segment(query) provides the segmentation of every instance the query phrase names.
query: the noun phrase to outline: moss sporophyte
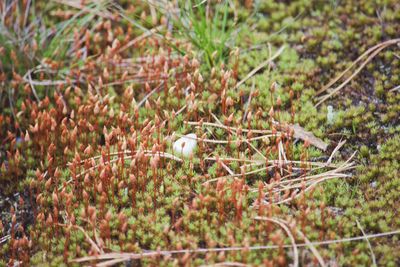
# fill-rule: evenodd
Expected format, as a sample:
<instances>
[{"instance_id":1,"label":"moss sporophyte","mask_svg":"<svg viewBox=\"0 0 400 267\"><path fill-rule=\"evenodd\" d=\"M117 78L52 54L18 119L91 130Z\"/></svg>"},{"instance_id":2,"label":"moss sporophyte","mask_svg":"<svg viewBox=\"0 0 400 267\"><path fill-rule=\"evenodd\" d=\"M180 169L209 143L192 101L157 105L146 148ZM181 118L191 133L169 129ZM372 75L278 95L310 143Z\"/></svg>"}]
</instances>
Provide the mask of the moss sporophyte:
<instances>
[{"instance_id":1,"label":"moss sporophyte","mask_svg":"<svg viewBox=\"0 0 400 267\"><path fill-rule=\"evenodd\" d=\"M70 2L6 1L0 8L0 152L0 265L79 266L83 264L108 266L130 264L157 266L247 265L266 266L334 265L341 266L397 266L400 258L398 238L400 225L397 213L400 160L399 114L400 109L398 39L395 33L400 32L397 1L390 0L381 5L370 1L314 2L247 1L234 3L230 1L145 1L138 3L126 0L117 3L110 1L75 3Z\"/></svg>"}]
</instances>

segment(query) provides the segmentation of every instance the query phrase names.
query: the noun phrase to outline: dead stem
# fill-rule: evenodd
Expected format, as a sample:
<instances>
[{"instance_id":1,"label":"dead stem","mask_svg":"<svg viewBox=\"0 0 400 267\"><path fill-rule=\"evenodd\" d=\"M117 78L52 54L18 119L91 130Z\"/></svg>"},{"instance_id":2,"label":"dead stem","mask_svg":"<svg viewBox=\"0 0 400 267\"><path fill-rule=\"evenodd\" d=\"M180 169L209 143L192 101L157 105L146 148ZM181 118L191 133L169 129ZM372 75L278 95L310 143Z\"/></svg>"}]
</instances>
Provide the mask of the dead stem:
<instances>
[{"instance_id":1,"label":"dead stem","mask_svg":"<svg viewBox=\"0 0 400 267\"><path fill-rule=\"evenodd\" d=\"M238 82L234 88L235 89L239 88L239 87L256 73L260 70L264 68L272 62L278 57L279 57L285 48L285 46L281 46L274 55L273 55L268 59L255 68L244 78L239 82Z\"/></svg>"},{"instance_id":2,"label":"dead stem","mask_svg":"<svg viewBox=\"0 0 400 267\"><path fill-rule=\"evenodd\" d=\"M363 235L364 236L369 248L370 252L371 252L371 256L373 264L374 267L378 266L377 264L375 255L372 248L371 243L370 243L368 238L365 233L359 221L357 219L356 222L358 227L361 231Z\"/></svg>"},{"instance_id":3,"label":"dead stem","mask_svg":"<svg viewBox=\"0 0 400 267\"><path fill-rule=\"evenodd\" d=\"M294 239L293 235L284 221L277 219L265 217L257 216L253 219L258 220L259 220L271 222L277 224L286 232L288 236L291 241L293 250L293 256L294 260L293 265L295 267L299 266L299 257L298 248L296 244L295 237Z\"/></svg>"},{"instance_id":4,"label":"dead stem","mask_svg":"<svg viewBox=\"0 0 400 267\"><path fill-rule=\"evenodd\" d=\"M388 41L381 43L371 48L364 53L344 71L337 77L330 82L317 92L317 96L318 95L327 90L332 85L337 82L340 78L350 70L353 66L370 53L372 52L364 62L356 69L354 73L338 86L330 91L329 93L319 98L319 100L315 106L317 107L336 93L351 81L370 61L384 49L392 45L398 44L400 41L400 39L393 39Z\"/></svg>"},{"instance_id":5,"label":"dead stem","mask_svg":"<svg viewBox=\"0 0 400 267\"><path fill-rule=\"evenodd\" d=\"M275 245L269 245L265 246L251 246L247 247L243 246L235 247L211 248L188 249L176 250L171 250L149 251L138 253L114 252L101 254L97 256L88 256L74 259L69 262L74 263L79 263L92 261L99 260L124 259L119 262L126 261L132 259L141 259L145 257L151 257L159 255L165 256L169 256L175 254L198 253L223 252L237 251L248 250L258 250L277 249L281 246ZM360 236L338 239L334 239L307 243L296 243L297 248L313 246L320 246L341 243L358 241L365 240L365 238L371 239L372 238L377 238L391 236L400 234L400 229L391 231L375 234L364 235ZM283 245L282 248L293 248L293 245Z\"/></svg>"}]
</instances>

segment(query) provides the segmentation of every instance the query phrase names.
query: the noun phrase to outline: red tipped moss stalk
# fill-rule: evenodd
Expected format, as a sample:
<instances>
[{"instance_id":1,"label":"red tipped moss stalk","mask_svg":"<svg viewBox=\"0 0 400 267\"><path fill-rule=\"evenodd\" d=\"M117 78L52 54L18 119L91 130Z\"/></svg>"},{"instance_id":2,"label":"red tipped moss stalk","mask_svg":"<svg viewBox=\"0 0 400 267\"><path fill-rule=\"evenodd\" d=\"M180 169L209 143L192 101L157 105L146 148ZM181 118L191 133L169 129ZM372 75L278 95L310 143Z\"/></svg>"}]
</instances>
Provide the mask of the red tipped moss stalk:
<instances>
[{"instance_id":1,"label":"red tipped moss stalk","mask_svg":"<svg viewBox=\"0 0 400 267\"><path fill-rule=\"evenodd\" d=\"M70 232L71 226L67 226L64 231L65 240L64 245L63 259L65 264L69 263L68 262L69 252L70 236Z\"/></svg>"},{"instance_id":2,"label":"red tipped moss stalk","mask_svg":"<svg viewBox=\"0 0 400 267\"><path fill-rule=\"evenodd\" d=\"M157 172L159 164L160 158L158 154L155 154L150 160L151 169L153 174L153 189L154 193L153 200L154 213L156 212L157 204L158 182L157 184L157 180L158 174Z\"/></svg>"}]
</instances>

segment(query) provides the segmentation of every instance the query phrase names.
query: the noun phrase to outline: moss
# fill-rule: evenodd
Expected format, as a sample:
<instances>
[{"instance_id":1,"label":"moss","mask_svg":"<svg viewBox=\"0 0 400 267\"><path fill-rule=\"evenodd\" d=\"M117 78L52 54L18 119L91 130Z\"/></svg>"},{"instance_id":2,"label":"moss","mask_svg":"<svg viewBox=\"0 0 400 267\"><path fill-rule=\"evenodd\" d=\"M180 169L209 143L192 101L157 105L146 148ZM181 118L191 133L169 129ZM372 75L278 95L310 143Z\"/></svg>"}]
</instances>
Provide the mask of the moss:
<instances>
[{"instance_id":1,"label":"moss","mask_svg":"<svg viewBox=\"0 0 400 267\"><path fill-rule=\"evenodd\" d=\"M170 56L175 35L165 43L163 39L149 38L113 58L113 63L107 62L112 44L108 40L107 22L103 21L93 31L103 37L87 51L90 55L86 63L73 65L62 74L75 79L78 72L101 92L102 100L93 92L86 92L87 82L83 82L81 92L77 88L64 95L68 107L67 114L63 113L57 97L50 95L47 103L37 107L20 94L15 102L18 110L26 104L26 111L19 114L21 130L9 129L19 134L37 123L40 129L38 134L31 132L31 141L20 143L14 148L6 144L8 169L2 166L1 181L9 184L15 176L21 181L20 188L32 188L35 199L38 195L38 210L46 215L43 221L38 220L32 227L34 251L30 264L48 266L63 265L66 238L54 237L56 229L61 232L66 229L45 221L57 210L63 215L53 219L67 224L71 215L93 240L98 233L107 251L177 250L184 248L200 248L289 244L290 240L278 226L252 219L259 214L288 220L294 229L300 229L312 242L361 235L355 221L359 221L368 234L398 229L400 225L396 206L399 201L400 159L399 94L390 90L399 84L398 58L392 49L383 50L343 89L317 108L316 92L370 47L384 40L397 37L399 16L395 11L395 1L386 1L386 9L380 13L384 26L376 14L377 5L369 1L349 2L293 1L287 3L272 1L254 1L258 9L236 5L235 12L229 9L229 20L236 16L242 25L237 41L241 48L239 55L224 58L225 66L214 64L214 70L206 70L204 62L196 72L189 63L194 55L202 55L199 46L196 52L184 43L179 44L187 53L185 58L173 52L168 65L136 62L127 74L134 77L136 68L153 73L160 69L175 66L168 71L167 86L148 98L148 103L136 112L137 104L150 90L141 84L130 87L123 85L98 86L97 81L100 76L104 83L119 82L121 70L116 67L122 59L148 56L147 61L156 60L152 55ZM205 159L212 156L244 158L262 162L265 157L272 160L280 157L275 145L282 139L289 160L326 162L336 145L345 138L348 142L333 157L332 164L341 164L355 151L359 152L353 160L360 166L347 172L351 177L336 178L320 184L288 205L266 205L264 212L251 207L259 197L258 182L270 184L279 172L264 170L246 177L229 175L229 170L241 174L243 162L224 160L217 162ZM236 127L271 130L271 106L274 110L273 119L287 123L297 123L331 145L326 152L312 146L305 148L303 141L275 137L240 144L232 141L228 144L207 143L198 147L193 158L183 159L183 162L162 158L154 170L154 152L164 146L171 154L171 134L194 132L209 139L234 140L233 130L205 126L197 128L184 122L193 121L215 122L214 115L225 124ZM270 259L273 265L286 265L293 260L289 251L277 249L219 253L196 254L187 259L182 255L175 255L168 259L157 257L139 260L141 265L198 265L232 261L261 265L264 258ZM366 243L360 241L326 246L317 248L325 259L336 259L339 265L371 265L370 251ZM400 257L397 236L370 240L380 265L395 265ZM68 259L90 255L91 246L81 230L71 229ZM123 44L139 35L122 19L112 22L111 32ZM268 66L260 70L237 89L234 85L270 56L269 43L273 53L282 45L287 46L282 54ZM108 153L127 149L151 151L148 156L133 160L135 153L115 156L115 163L109 164ZM2 133L8 133L12 110L6 106L0 124ZM331 125L326 123L327 104L335 107L335 119ZM245 107L254 82L255 88L248 109L252 117L244 120ZM129 17L149 13L148 7L139 4ZM237 76L237 81L231 76L224 89L224 76L229 70ZM101 64L91 60L91 55L103 54ZM141 19L145 26L151 25L151 15ZM222 104L224 97L229 97L230 105L224 110ZM10 255L8 244L2 248L0 255ZM258 170L259 166L245 166L248 172ZM302 260L303 266L313 261L306 256ZM86 168L88 174L72 177ZM129 8L129 1L122 1L123 8ZM112 74L106 80L104 67ZM280 173L285 182L292 178ZM204 78L203 82L198 81L199 72ZM208 179L220 178L205 184ZM86 69L86 64L97 66ZM56 126L50 124L45 123L53 120ZM56 166L61 174L55 175ZM314 173L321 174L325 167ZM90 143L92 152L86 149ZM269 197L266 189L263 197Z\"/></svg>"}]
</instances>

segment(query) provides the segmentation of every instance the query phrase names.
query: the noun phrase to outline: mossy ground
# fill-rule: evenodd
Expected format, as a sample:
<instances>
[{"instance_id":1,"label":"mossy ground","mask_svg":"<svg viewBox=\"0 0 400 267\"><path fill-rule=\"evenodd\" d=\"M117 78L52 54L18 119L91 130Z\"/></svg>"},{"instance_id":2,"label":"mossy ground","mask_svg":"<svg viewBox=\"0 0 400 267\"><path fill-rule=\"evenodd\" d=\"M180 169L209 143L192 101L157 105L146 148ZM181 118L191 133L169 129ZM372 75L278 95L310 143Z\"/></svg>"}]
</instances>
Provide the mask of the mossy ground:
<instances>
[{"instance_id":1,"label":"mossy ground","mask_svg":"<svg viewBox=\"0 0 400 267\"><path fill-rule=\"evenodd\" d=\"M32 77L36 80L79 80L60 86L36 86L40 103L36 102L31 90L12 71L13 62L2 62L4 92L13 87L13 108L2 97L1 134L5 141L0 148L2 164L0 179L5 196L20 191L24 197L14 203L17 226L13 224L9 205L1 204L2 235L14 235L10 241L0 244L1 265L12 259L35 265L77 264L73 259L105 252L140 252L181 250L178 254L152 256L130 261L131 265L198 265L222 262L239 262L251 265L289 265L295 260L287 233L278 225L254 219L257 215L286 221L297 242L304 243L298 229L312 242L345 238L400 230L400 217L397 207L400 202L400 90L393 90L400 82L400 54L398 45L384 49L341 91L316 108L317 91L346 68L370 47L387 40L397 38L400 31L400 6L396 1L253 1L230 6L227 27L231 27L230 53L211 69L200 50L182 35L176 34L169 39L153 36L121 52L115 52L142 33L126 19L106 19L93 14L75 25L89 28L86 35L71 31L70 38L80 45L71 49L87 48L68 57L49 44L49 53L59 55L46 62L60 73L50 72ZM214 140L234 140L237 136L229 130L189 125L184 121L215 122L214 115L224 124L245 128L272 130L270 107L275 109L274 118L282 122L297 123L330 145L325 152L311 146L305 147L302 140L286 140L292 160L326 161L340 140L347 140L334 159L335 165L344 162L357 150L354 160L358 167L346 172L352 177L328 180L288 204L272 204L256 210L253 204L263 195L256 190L262 182L269 183L277 174L265 171L238 179L223 179L204 185L207 180L229 175L221 162L204 160L211 156L259 159L259 155L249 145L200 143L194 156L181 162L163 157L156 160L157 150L173 154L171 135L193 133ZM372 266L374 256L379 266L398 266L400 262L400 243L398 234L381 237L315 246L329 266ZM122 5L131 19L137 19L149 29L164 20L152 21L148 4L133 6L125 1ZM285 49L273 63L262 69L237 89L234 85L283 45ZM277 137L249 143L270 159L276 159L279 153L273 149ZM45 25L51 26L65 19L54 16L55 10L77 11L65 5L54 5L53 9L44 9ZM300 264L317 265L316 259L307 248L300 247ZM246 247L238 251L185 253L182 249L224 248ZM139 103L157 85L150 80L162 79L165 83L139 107ZM33 223L19 210L31 204ZM332 124L327 121L327 105L332 105L335 115ZM241 173L240 163L225 162L234 173ZM248 110L254 116L244 122L245 105L252 94ZM108 154L127 150L142 152L121 154L113 158ZM250 249L251 247L277 245L275 249ZM21 77L27 69L14 66ZM100 251L89 242L86 234L95 241ZM29 243L16 242L25 236ZM88 53L84 59L78 53Z\"/></svg>"}]
</instances>

